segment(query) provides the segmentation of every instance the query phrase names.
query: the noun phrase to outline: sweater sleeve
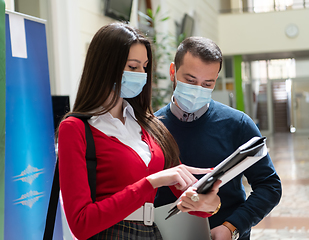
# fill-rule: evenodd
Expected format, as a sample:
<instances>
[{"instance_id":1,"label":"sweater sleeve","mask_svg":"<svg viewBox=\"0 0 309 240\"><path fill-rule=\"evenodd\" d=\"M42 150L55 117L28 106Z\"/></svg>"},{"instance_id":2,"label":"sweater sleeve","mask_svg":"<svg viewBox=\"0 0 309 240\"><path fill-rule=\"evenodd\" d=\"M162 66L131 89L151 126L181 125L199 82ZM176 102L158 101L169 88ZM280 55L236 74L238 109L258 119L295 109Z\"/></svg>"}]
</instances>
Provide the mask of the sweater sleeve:
<instances>
[{"instance_id":1,"label":"sweater sleeve","mask_svg":"<svg viewBox=\"0 0 309 240\"><path fill-rule=\"evenodd\" d=\"M80 119L71 120L69 118L61 123L59 130L59 137L58 144L60 185L65 213L71 230L76 237L80 240L86 239L108 228L122 220L144 204L148 196L155 191L145 177L131 185L129 185L122 190L100 201L92 202L88 180L85 156L86 148L84 123Z\"/></svg>"},{"instance_id":2,"label":"sweater sleeve","mask_svg":"<svg viewBox=\"0 0 309 240\"><path fill-rule=\"evenodd\" d=\"M279 203L282 192L280 179L276 172L268 153L265 157L246 170L244 174L252 188L252 191L246 201L237 208L226 220L234 225L239 231L241 236L250 231L251 227L258 223ZM251 119L248 119L244 116L242 124L241 123L242 129L239 131L243 133L243 142L247 141L254 136L261 136L260 132Z\"/></svg>"}]
</instances>

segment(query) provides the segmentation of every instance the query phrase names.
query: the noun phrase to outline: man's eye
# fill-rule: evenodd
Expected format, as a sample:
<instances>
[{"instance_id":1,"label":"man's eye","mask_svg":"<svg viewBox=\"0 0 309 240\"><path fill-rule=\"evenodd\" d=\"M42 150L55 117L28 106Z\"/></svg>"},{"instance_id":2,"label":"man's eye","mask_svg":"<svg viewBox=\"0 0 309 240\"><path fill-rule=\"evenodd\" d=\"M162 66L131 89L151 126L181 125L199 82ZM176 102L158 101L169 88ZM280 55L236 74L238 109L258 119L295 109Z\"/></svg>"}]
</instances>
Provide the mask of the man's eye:
<instances>
[{"instance_id":1,"label":"man's eye","mask_svg":"<svg viewBox=\"0 0 309 240\"><path fill-rule=\"evenodd\" d=\"M210 87L213 85L210 83L205 83L204 82L203 87L207 87L205 88Z\"/></svg>"},{"instance_id":2,"label":"man's eye","mask_svg":"<svg viewBox=\"0 0 309 240\"><path fill-rule=\"evenodd\" d=\"M129 66L130 69L135 70L137 69L137 67Z\"/></svg>"}]
</instances>

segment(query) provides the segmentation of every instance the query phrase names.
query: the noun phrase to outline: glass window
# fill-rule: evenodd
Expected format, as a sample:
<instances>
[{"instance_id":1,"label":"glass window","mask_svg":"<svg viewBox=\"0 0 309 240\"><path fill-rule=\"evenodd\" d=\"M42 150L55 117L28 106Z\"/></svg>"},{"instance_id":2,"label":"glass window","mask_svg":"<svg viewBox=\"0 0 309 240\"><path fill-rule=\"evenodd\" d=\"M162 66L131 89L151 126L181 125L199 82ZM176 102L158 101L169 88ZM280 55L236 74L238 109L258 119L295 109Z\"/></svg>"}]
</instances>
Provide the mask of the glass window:
<instances>
[{"instance_id":1,"label":"glass window","mask_svg":"<svg viewBox=\"0 0 309 240\"><path fill-rule=\"evenodd\" d=\"M261 83L267 83L267 64L266 60L262 60L260 61L252 61L251 64L251 77L254 81L255 80L259 79Z\"/></svg>"},{"instance_id":2,"label":"glass window","mask_svg":"<svg viewBox=\"0 0 309 240\"><path fill-rule=\"evenodd\" d=\"M268 63L268 73L269 79L282 79L293 78L296 76L296 72L295 59L280 59L276 60L269 60Z\"/></svg>"},{"instance_id":3,"label":"glass window","mask_svg":"<svg viewBox=\"0 0 309 240\"><path fill-rule=\"evenodd\" d=\"M224 58L225 72L225 77L228 78L232 78L233 76L233 59L231 58Z\"/></svg>"},{"instance_id":4,"label":"glass window","mask_svg":"<svg viewBox=\"0 0 309 240\"><path fill-rule=\"evenodd\" d=\"M259 12L281 11L283 11L287 9L291 9L294 8L294 5L300 6L299 0L298 1L288 0L253 0L253 6L254 12L258 13ZM303 8L303 7L304 6L300 7Z\"/></svg>"},{"instance_id":5,"label":"glass window","mask_svg":"<svg viewBox=\"0 0 309 240\"><path fill-rule=\"evenodd\" d=\"M272 0L253 0L253 6L254 12L258 13L261 12L266 12L273 11L274 9L274 1Z\"/></svg>"}]
</instances>

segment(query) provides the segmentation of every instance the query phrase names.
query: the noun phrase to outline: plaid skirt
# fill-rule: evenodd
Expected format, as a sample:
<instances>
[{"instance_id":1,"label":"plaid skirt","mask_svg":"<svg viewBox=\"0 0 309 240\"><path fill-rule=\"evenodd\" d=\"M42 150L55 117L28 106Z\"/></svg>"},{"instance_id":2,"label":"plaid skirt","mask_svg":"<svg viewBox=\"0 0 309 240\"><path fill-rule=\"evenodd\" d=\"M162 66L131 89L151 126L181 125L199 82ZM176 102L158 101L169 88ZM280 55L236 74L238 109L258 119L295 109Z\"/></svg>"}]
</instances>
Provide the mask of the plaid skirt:
<instances>
[{"instance_id":1,"label":"plaid skirt","mask_svg":"<svg viewBox=\"0 0 309 240\"><path fill-rule=\"evenodd\" d=\"M90 238L92 240L163 240L163 239L157 226L154 222L152 226L147 226L142 223L143 222L133 221L129 221L125 220L127 221L122 221L107 229L101 232Z\"/></svg>"}]
</instances>

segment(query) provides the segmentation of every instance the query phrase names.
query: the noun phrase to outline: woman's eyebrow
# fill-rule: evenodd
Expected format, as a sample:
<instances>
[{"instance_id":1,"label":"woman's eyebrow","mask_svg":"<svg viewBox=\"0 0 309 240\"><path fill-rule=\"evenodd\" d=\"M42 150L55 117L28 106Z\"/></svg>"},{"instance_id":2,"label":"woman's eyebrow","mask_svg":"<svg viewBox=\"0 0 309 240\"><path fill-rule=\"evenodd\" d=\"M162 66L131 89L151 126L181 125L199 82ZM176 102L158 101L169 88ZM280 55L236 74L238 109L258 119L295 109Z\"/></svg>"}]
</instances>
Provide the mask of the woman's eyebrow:
<instances>
[{"instance_id":1,"label":"woman's eyebrow","mask_svg":"<svg viewBox=\"0 0 309 240\"><path fill-rule=\"evenodd\" d=\"M129 59L126 61L133 61L137 62L141 64L141 61L137 59ZM149 60L146 60L144 64L149 62Z\"/></svg>"},{"instance_id":2,"label":"woman's eyebrow","mask_svg":"<svg viewBox=\"0 0 309 240\"><path fill-rule=\"evenodd\" d=\"M140 63L142 62L136 59L128 59L128 61L134 61Z\"/></svg>"}]
</instances>

